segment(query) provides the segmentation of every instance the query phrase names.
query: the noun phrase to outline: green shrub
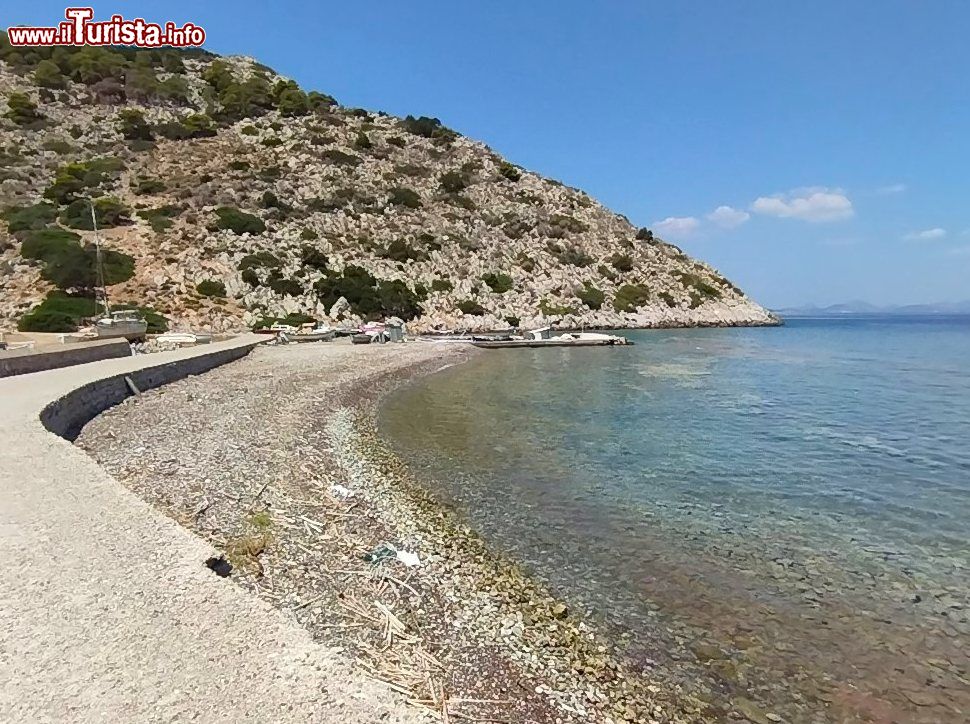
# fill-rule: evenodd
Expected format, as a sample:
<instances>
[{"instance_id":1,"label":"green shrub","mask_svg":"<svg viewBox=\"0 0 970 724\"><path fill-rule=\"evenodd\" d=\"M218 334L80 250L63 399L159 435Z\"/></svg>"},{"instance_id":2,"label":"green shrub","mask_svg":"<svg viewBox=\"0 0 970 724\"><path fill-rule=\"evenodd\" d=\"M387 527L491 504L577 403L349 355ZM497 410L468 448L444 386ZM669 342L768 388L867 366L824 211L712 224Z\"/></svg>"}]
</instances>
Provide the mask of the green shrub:
<instances>
[{"instance_id":1,"label":"green shrub","mask_svg":"<svg viewBox=\"0 0 970 724\"><path fill-rule=\"evenodd\" d=\"M449 201L454 205L467 210L472 211L477 210L477 205L469 198L463 195L456 194L449 197Z\"/></svg>"},{"instance_id":2,"label":"green shrub","mask_svg":"<svg viewBox=\"0 0 970 724\"><path fill-rule=\"evenodd\" d=\"M52 61L46 59L39 62L35 68L33 76L35 84L42 87L54 89L58 89L65 88L68 80L62 73L58 65Z\"/></svg>"},{"instance_id":3,"label":"green shrub","mask_svg":"<svg viewBox=\"0 0 970 724\"><path fill-rule=\"evenodd\" d=\"M624 254L614 253L610 258L610 262L615 269L620 272L629 272L634 268L633 259L628 255Z\"/></svg>"},{"instance_id":4,"label":"green shrub","mask_svg":"<svg viewBox=\"0 0 970 724\"><path fill-rule=\"evenodd\" d=\"M521 173L517 167L506 161L501 161L498 167L498 171L501 176L513 182L516 182L521 179Z\"/></svg>"},{"instance_id":5,"label":"green shrub","mask_svg":"<svg viewBox=\"0 0 970 724\"><path fill-rule=\"evenodd\" d=\"M31 206L21 207L8 207L0 216L8 222L8 232L15 232L43 228L54 221L57 215L57 207L51 204L41 202Z\"/></svg>"},{"instance_id":6,"label":"green shrub","mask_svg":"<svg viewBox=\"0 0 970 724\"><path fill-rule=\"evenodd\" d=\"M193 138L213 137L216 133L213 120L206 114L190 114L178 121L174 121L158 124L155 130L163 137L170 140L183 140Z\"/></svg>"},{"instance_id":7,"label":"green shrub","mask_svg":"<svg viewBox=\"0 0 970 724\"><path fill-rule=\"evenodd\" d=\"M310 104L307 94L294 85L286 88L278 95L277 107L281 115L285 117L294 117L306 115L310 112Z\"/></svg>"},{"instance_id":8,"label":"green shrub","mask_svg":"<svg viewBox=\"0 0 970 724\"><path fill-rule=\"evenodd\" d=\"M642 227L637 231L635 238L641 241L654 241L654 236L652 230Z\"/></svg>"},{"instance_id":9,"label":"green shrub","mask_svg":"<svg viewBox=\"0 0 970 724\"><path fill-rule=\"evenodd\" d=\"M44 116L39 112L36 104L32 102L26 94L13 92L8 95L7 100L8 110L5 116L18 125L23 126L30 126L44 119Z\"/></svg>"},{"instance_id":10,"label":"green shrub","mask_svg":"<svg viewBox=\"0 0 970 724\"><path fill-rule=\"evenodd\" d=\"M62 290L94 288L98 283L97 256L94 245L81 246L79 235L59 229L45 229L28 232L21 246L21 256L43 262L41 276ZM109 286L130 279L134 273L134 260L131 256L102 247L101 253L105 284Z\"/></svg>"},{"instance_id":11,"label":"green shrub","mask_svg":"<svg viewBox=\"0 0 970 724\"><path fill-rule=\"evenodd\" d=\"M152 140L154 137L151 127L146 121L143 114L139 111L135 109L124 109L118 112L118 129L122 136L127 140Z\"/></svg>"},{"instance_id":12,"label":"green shrub","mask_svg":"<svg viewBox=\"0 0 970 724\"><path fill-rule=\"evenodd\" d=\"M356 155L350 154L334 149L327 149L320 153L322 159L338 165L355 167L362 163L362 159Z\"/></svg>"},{"instance_id":13,"label":"green shrub","mask_svg":"<svg viewBox=\"0 0 970 724\"><path fill-rule=\"evenodd\" d=\"M382 315L386 317L396 316L406 321L419 317L422 311L418 294L411 290L402 280L391 280L389 281L379 281L377 289L377 293Z\"/></svg>"},{"instance_id":14,"label":"green shrub","mask_svg":"<svg viewBox=\"0 0 970 724\"><path fill-rule=\"evenodd\" d=\"M310 245L304 245L301 249L301 262L303 266L322 271L326 271L328 264L328 258L325 254L315 247Z\"/></svg>"},{"instance_id":15,"label":"green shrub","mask_svg":"<svg viewBox=\"0 0 970 724\"><path fill-rule=\"evenodd\" d=\"M117 52L94 46L85 46L69 55L61 67L72 79L90 86L104 80L111 79L119 82L123 81L123 70L127 64L125 57Z\"/></svg>"},{"instance_id":16,"label":"green shrub","mask_svg":"<svg viewBox=\"0 0 970 724\"><path fill-rule=\"evenodd\" d=\"M235 79L228 64L224 60L216 59L210 64L202 74L202 79L216 90L221 92L234 83Z\"/></svg>"},{"instance_id":17,"label":"green shrub","mask_svg":"<svg viewBox=\"0 0 970 724\"><path fill-rule=\"evenodd\" d=\"M225 297L227 292L225 285L222 281L207 279L200 282L196 285L196 291L201 295L207 297Z\"/></svg>"},{"instance_id":18,"label":"green shrub","mask_svg":"<svg viewBox=\"0 0 970 724\"><path fill-rule=\"evenodd\" d=\"M583 223L571 216L560 214L552 214L549 219L549 224L553 227L560 229L566 232L575 233L580 233L585 231L589 228Z\"/></svg>"},{"instance_id":19,"label":"green shrub","mask_svg":"<svg viewBox=\"0 0 970 724\"><path fill-rule=\"evenodd\" d=\"M236 234L242 234L246 233L257 234L264 232L266 229L265 223L258 217L231 207L219 207L215 212L218 218L217 223L218 228L224 230L229 230Z\"/></svg>"},{"instance_id":20,"label":"green shrub","mask_svg":"<svg viewBox=\"0 0 970 724\"><path fill-rule=\"evenodd\" d=\"M263 268L275 269L282 266L281 260L269 251L261 251L244 256L240 261L237 267L240 271L244 271L248 269Z\"/></svg>"},{"instance_id":21,"label":"green shrub","mask_svg":"<svg viewBox=\"0 0 970 724\"><path fill-rule=\"evenodd\" d=\"M108 228L131 224L130 209L115 198L100 198L93 201L95 216L99 228ZM91 215L91 205L86 199L77 199L69 204L61 214L60 219L61 223L68 227L83 230L94 230Z\"/></svg>"},{"instance_id":22,"label":"green shrub","mask_svg":"<svg viewBox=\"0 0 970 724\"><path fill-rule=\"evenodd\" d=\"M577 293L577 298L584 304L592 310L596 310L600 309L605 299L604 292L593 286L588 282L584 282L584 288Z\"/></svg>"},{"instance_id":23,"label":"green shrub","mask_svg":"<svg viewBox=\"0 0 970 724\"><path fill-rule=\"evenodd\" d=\"M503 294L509 291L513 288L513 278L507 274L499 272L490 272L482 275L482 281L491 289L493 293L499 294Z\"/></svg>"},{"instance_id":24,"label":"green shrub","mask_svg":"<svg viewBox=\"0 0 970 724\"><path fill-rule=\"evenodd\" d=\"M79 246L81 238L78 234L57 228L32 230L24 236L20 249L20 253L23 258L40 261L46 261L55 257L71 246Z\"/></svg>"},{"instance_id":25,"label":"green shrub","mask_svg":"<svg viewBox=\"0 0 970 724\"><path fill-rule=\"evenodd\" d=\"M66 313L53 311L44 311L36 308L22 317L18 323L18 331L25 332L64 333L77 331L79 323L76 319Z\"/></svg>"},{"instance_id":26,"label":"green shrub","mask_svg":"<svg viewBox=\"0 0 970 724\"><path fill-rule=\"evenodd\" d=\"M615 281L617 277L616 273L608 267L602 264L597 267L598 273L604 278L611 281Z\"/></svg>"},{"instance_id":27,"label":"green shrub","mask_svg":"<svg viewBox=\"0 0 970 724\"><path fill-rule=\"evenodd\" d=\"M161 100L186 106L189 102L189 89L188 84L183 77L173 76L162 81L158 84L155 93L156 97Z\"/></svg>"},{"instance_id":28,"label":"green shrub","mask_svg":"<svg viewBox=\"0 0 970 724\"><path fill-rule=\"evenodd\" d=\"M261 197L261 205L265 208L276 208L280 207L281 203L275 193L269 190L265 190Z\"/></svg>"},{"instance_id":29,"label":"green shrub","mask_svg":"<svg viewBox=\"0 0 970 724\"><path fill-rule=\"evenodd\" d=\"M673 308L677 306L676 300L674 298L670 293L665 291L658 294L658 296L668 307Z\"/></svg>"},{"instance_id":30,"label":"green shrub","mask_svg":"<svg viewBox=\"0 0 970 724\"><path fill-rule=\"evenodd\" d=\"M417 118L409 115L401 122L402 127L409 133L427 138L440 138L446 140L453 140L457 135L455 132L443 126L439 119L422 116Z\"/></svg>"},{"instance_id":31,"label":"green shrub","mask_svg":"<svg viewBox=\"0 0 970 724\"><path fill-rule=\"evenodd\" d=\"M465 189L468 185L467 180L462 173L455 171L448 171L441 176L440 181L441 189L446 193L458 193Z\"/></svg>"},{"instance_id":32,"label":"green shrub","mask_svg":"<svg viewBox=\"0 0 970 724\"><path fill-rule=\"evenodd\" d=\"M272 273L265 284L277 294L283 296L298 296L304 293L303 287L297 280L283 278Z\"/></svg>"},{"instance_id":33,"label":"green shrub","mask_svg":"<svg viewBox=\"0 0 970 724\"><path fill-rule=\"evenodd\" d=\"M253 268L246 268L241 275L242 281L253 287L257 287L261 285L259 277Z\"/></svg>"},{"instance_id":34,"label":"green shrub","mask_svg":"<svg viewBox=\"0 0 970 724\"><path fill-rule=\"evenodd\" d=\"M407 145L405 139L399 136L392 136L387 138L387 143L396 147L403 148Z\"/></svg>"},{"instance_id":35,"label":"green shrub","mask_svg":"<svg viewBox=\"0 0 970 724\"><path fill-rule=\"evenodd\" d=\"M184 73L186 69L180 53L176 51L163 53L162 60L162 66L164 71L171 73L180 74Z\"/></svg>"},{"instance_id":36,"label":"green shrub","mask_svg":"<svg viewBox=\"0 0 970 724\"><path fill-rule=\"evenodd\" d=\"M420 208L422 204L420 197L414 190L404 187L395 187L390 189L389 198L389 204L398 205L413 209Z\"/></svg>"},{"instance_id":37,"label":"green shrub","mask_svg":"<svg viewBox=\"0 0 970 724\"><path fill-rule=\"evenodd\" d=\"M634 312L638 308L645 305L649 302L650 292L648 286L641 284L624 284L616 292L614 296L613 305L614 309L619 312Z\"/></svg>"},{"instance_id":38,"label":"green shrub","mask_svg":"<svg viewBox=\"0 0 970 724\"><path fill-rule=\"evenodd\" d=\"M520 268L527 273L533 272L535 268L535 260L524 252L520 252L517 257L516 260Z\"/></svg>"},{"instance_id":39,"label":"green shrub","mask_svg":"<svg viewBox=\"0 0 970 724\"><path fill-rule=\"evenodd\" d=\"M148 102L159 98L160 84L153 68L149 66L136 66L125 72L125 88L128 98L137 102Z\"/></svg>"},{"instance_id":40,"label":"green shrub","mask_svg":"<svg viewBox=\"0 0 970 724\"><path fill-rule=\"evenodd\" d=\"M453 285L450 280L442 278L437 278L432 281L431 286L432 291L439 292L448 292L453 290Z\"/></svg>"},{"instance_id":41,"label":"green shrub","mask_svg":"<svg viewBox=\"0 0 970 724\"><path fill-rule=\"evenodd\" d=\"M309 228L305 228L301 231L300 238L306 241L317 240L319 237L318 233L314 230Z\"/></svg>"},{"instance_id":42,"label":"green shrub","mask_svg":"<svg viewBox=\"0 0 970 724\"><path fill-rule=\"evenodd\" d=\"M24 332L75 332L83 320L96 316L98 311L97 306L92 296L73 295L60 291L53 291L48 293L45 299L20 319L18 323L18 330Z\"/></svg>"},{"instance_id":43,"label":"green shrub","mask_svg":"<svg viewBox=\"0 0 970 724\"><path fill-rule=\"evenodd\" d=\"M153 209L146 209L137 211L138 215L147 221L153 230L158 233L165 231L173 225L172 217L179 215L181 212L181 208L173 205L168 205Z\"/></svg>"},{"instance_id":44,"label":"green shrub","mask_svg":"<svg viewBox=\"0 0 970 724\"><path fill-rule=\"evenodd\" d=\"M219 117L228 122L234 122L245 118L258 116L273 108L274 102L269 84L265 77L261 75L255 75L242 82L231 82L220 91L218 97L220 106ZM287 111L292 110L288 101Z\"/></svg>"},{"instance_id":45,"label":"green shrub","mask_svg":"<svg viewBox=\"0 0 970 724\"><path fill-rule=\"evenodd\" d=\"M65 155L74 151L74 147L69 142L59 139L51 139L46 141L45 140L41 147L45 150L51 151L61 155Z\"/></svg>"},{"instance_id":46,"label":"green shrub","mask_svg":"<svg viewBox=\"0 0 970 724\"><path fill-rule=\"evenodd\" d=\"M539 310L542 315L547 317L564 316L569 314L573 314L577 311L573 306L562 304L558 304L552 301L547 298L543 298L539 304Z\"/></svg>"},{"instance_id":47,"label":"green shrub","mask_svg":"<svg viewBox=\"0 0 970 724\"><path fill-rule=\"evenodd\" d=\"M310 91L307 95L307 101L309 108L315 112L325 112L338 103L332 96L315 91Z\"/></svg>"},{"instance_id":48,"label":"green shrub","mask_svg":"<svg viewBox=\"0 0 970 724\"><path fill-rule=\"evenodd\" d=\"M359 131L354 142L354 146L359 149L365 150L373 148L373 143L364 131Z\"/></svg>"},{"instance_id":49,"label":"green shrub","mask_svg":"<svg viewBox=\"0 0 970 724\"><path fill-rule=\"evenodd\" d=\"M381 254L382 257L399 262L420 261L427 256L412 246L402 239L396 239L389 243L387 247Z\"/></svg>"},{"instance_id":50,"label":"green shrub","mask_svg":"<svg viewBox=\"0 0 970 724\"><path fill-rule=\"evenodd\" d=\"M592 264L594 260L583 250L579 247L574 245L561 246L555 245L550 247L550 252L562 263L580 267L586 267Z\"/></svg>"},{"instance_id":51,"label":"green shrub","mask_svg":"<svg viewBox=\"0 0 970 724\"><path fill-rule=\"evenodd\" d=\"M723 296L722 291L708 282L698 275L687 272L675 272L675 274L685 288L689 290L693 302L696 296L699 300L696 304L692 303L692 308L695 308L707 300L718 300Z\"/></svg>"},{"instance_id":52,"label":"green shrub","mask_svg":"<svg viewBox=\"0 0 970 724\"><path fill-rule=\"evenodd\" d=\"M397 316L407 321L419 315L421 311L418 295L411 291L404 282L397 280L392 281L378 280L365 270L357 266L349 265L340 273L330 271L315 284L314 288L322 302L327 306L331 306L342 296L346 299L355 313L365 317L382 316Z\"/></svg>"},{"instance_id":53,"label":"green shrub","mask_svg":"<svg viewBox=\"0 0 970 724\"><path fill-rule=\"evenodd\" d=\"M166 186L165 183L157 179L142 179L135 182L132 191L137 195L152 195L166 190Z\"/></svg>"},{"instance_id":54,"label":"green shrub","mask_svg":"<svg viewBox=\"0 0 970 724\"><path fill-rule=\"evenodd\" d=\"M85 195L98 195L93 192L102 188L119 175L124 163L120 159L106 158L100 158L84 162L67 164L59 169L52 184L44 192L44 197L60 204L68 204Z\"/></svg>"},{"instance_id":55,"label":"green shrub","mask_svg":"<svg viewBox=\"0 0 970 724\"><path fill-rule=\"evenodd\" d=\"M518 316L510 316L504 316L504 321L512 328L518 328L521 320Z\"/></svg>"},{"instance_id":56,"label":"green shrub","mask_svg":"<svg viewBox=\"0 0 970 724\"><path fill-rule=\"evenodd\" d=\"M470 300L464 300L458 303L457 307L459 311L466 315L479 316L485 315L486 311L477 301L468 299Z\"/></svg>"}]
</instances>

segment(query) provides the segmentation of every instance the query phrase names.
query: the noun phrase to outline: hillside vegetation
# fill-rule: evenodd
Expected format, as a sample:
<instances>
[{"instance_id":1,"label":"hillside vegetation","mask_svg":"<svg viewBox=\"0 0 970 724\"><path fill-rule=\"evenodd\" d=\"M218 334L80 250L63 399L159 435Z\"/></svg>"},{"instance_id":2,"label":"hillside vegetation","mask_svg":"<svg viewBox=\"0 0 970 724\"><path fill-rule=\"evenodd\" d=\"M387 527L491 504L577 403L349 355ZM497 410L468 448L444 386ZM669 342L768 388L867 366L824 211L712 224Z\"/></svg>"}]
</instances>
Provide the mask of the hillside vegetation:
<instances>
[{"instance_id":1,"label":"hillside vegetation","mask_svg":"<svg viewBox=\"0 0 970 724\"><path fill-rule=\"evenodd\" d=\"M14 49L0 36L0 281L0 327L69 330L84 318L95 286L91 200L105 247L106 278L112 302L143 307L162 325L229 331L288 316L344 322L394 315L410 320L415 329L494 329L545 324L630 327L773 323L773 318L720 274L597 203L585 193L517 166L428 116L397 118L378 112L343 107L325 93L308 92L251 59L194 51L81 48Z\"/></svg>"}]
</instances>

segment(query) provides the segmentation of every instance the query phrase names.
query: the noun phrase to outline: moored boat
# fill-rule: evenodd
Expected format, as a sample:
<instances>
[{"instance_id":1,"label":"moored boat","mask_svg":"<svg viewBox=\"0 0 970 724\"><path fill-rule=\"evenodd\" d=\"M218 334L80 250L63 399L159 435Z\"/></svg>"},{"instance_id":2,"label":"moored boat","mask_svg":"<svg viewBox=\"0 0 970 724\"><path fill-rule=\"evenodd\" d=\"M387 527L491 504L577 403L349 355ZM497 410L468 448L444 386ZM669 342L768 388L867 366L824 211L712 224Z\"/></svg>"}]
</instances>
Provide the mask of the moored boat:
<instances>
[{"instance_id":1,"label":"moored boat","mask_svg":"<svg viewBox=\"0 0 970 724\"><path fill-rule=\"evenodd\" d=\"M602 333L584 332L569 332L558 335L553 335L550 327L546 327L531 331L522 336L511 336L507 339L495 340L475 340L471 342L474 346L487 349L506 348L576 347L599 346L620 346L633 344L626 338L621 336Z\"/></svg>"},{"instance_id":2,"label":"moored boat","mask_svg":"<svg viewBox=\"0 0 970 724\"><path fill-rule=\"evenodd\" d=\"M336 334L335 330L324 324L315 325L311 323L302 325L295 333L283 333L282 336L287 341L300 343L303 342L328 341L333 339Z\"/></svg>"}]
</instances>

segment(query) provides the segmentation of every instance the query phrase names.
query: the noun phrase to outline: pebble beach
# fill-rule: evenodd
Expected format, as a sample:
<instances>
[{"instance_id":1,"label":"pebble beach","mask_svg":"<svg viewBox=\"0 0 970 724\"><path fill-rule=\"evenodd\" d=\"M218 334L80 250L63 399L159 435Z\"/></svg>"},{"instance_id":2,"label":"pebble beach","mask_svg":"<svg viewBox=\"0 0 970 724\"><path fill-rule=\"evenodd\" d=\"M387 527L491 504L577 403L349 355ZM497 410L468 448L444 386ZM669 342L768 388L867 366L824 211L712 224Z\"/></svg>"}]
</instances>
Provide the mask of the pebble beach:
<instances>
[{"instance_id":1,"label":"pebble beach","mask_svg":"<svg viewBox=\"0 0 970 724\"><path fill-rule=\"evenodd\" d=\"M420 343L359 347L338 343L259 347L246 359L127 400L89 423L76 442L126 487L219 549L232 567L226 585L239 585L295 617L318 641L344 649L364 674L396 691L403 705L426 715L429 721L601 722L671 722L711 720L705 704L676 687L651 681L615 653L608 639L504 555L492 550L449 503L435 498L375 433L374 416L382 396L409 380L460 363L476 352L464 345Z\"/></svg>"}]
</instances>

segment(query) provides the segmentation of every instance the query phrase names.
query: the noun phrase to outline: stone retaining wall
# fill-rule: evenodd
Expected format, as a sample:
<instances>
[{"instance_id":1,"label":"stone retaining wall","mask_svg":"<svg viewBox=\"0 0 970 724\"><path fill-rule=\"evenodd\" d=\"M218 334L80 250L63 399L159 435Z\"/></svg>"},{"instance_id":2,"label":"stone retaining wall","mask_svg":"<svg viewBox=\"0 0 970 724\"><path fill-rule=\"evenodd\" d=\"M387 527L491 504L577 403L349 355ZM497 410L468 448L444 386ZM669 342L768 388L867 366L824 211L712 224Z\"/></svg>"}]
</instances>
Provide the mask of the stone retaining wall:
<instances>
[{"instance_id":1,"label":"stone retaining wall","mask_svg":"<svg viewBox=\"0 0 970 724\"><path fill-rule=\"evenodd\" d=\"M0 378L10 376L31 373L108 359L131 356L130 344L124 339L109 339L96 341L66 344L48 348L0 351Z\"/></svg>"},{"instance_id":2,"label":"stone retaining wall","mask_svg":"<svg viewBox=\"0 0 970 724\"><path fill-rule=\"evenodd\" d=\"M41 421L48 430L72 442L86 423L108 408L118 404L134 393L126 379L126 376L140 393L211 369L246 356L260 341L238 346L138 370L125 375L121 374L92 382L78 388L44 408L40 417Z\"/></svg>"}]
</instances>

